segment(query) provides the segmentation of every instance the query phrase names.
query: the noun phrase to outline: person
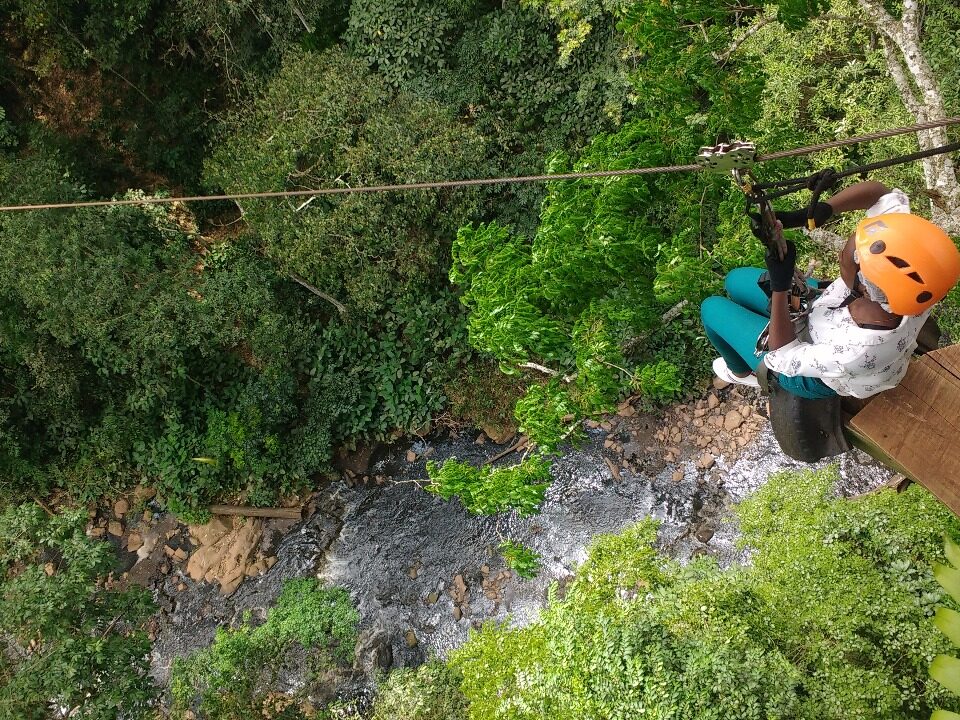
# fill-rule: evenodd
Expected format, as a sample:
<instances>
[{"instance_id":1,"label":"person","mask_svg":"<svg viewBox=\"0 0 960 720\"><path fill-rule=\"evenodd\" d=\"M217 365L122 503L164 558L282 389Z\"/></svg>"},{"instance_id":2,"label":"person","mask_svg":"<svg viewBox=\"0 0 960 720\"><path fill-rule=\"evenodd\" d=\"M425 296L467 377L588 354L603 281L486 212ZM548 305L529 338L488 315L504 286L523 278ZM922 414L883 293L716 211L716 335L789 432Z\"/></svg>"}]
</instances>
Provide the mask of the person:
<instances>
[{"instance_id":1,"label":"person","mask_svg":"<svg viewBox=\"0 0 960 720\"><path fill-rule=\"evenodd\" d=\"M729 273L724 284L729 297L711 296L702 303L701 316L707 336L721 356L713 362L716 375L727 382L758 386L756 371L761 363L776 373L780 387L800 397L816 399L838 395L866 398L897 385L904 377L920 331L936 303L948 293L960 277L960 252L946 233L933 223L910 213L909 200L901 190L891 190L879 182L866 181L852 185L816 206L814 216L817 227L835 214L866 209L866 216L840 252L840 276L812 303L808 319L809 341L797 338L788 307L797 251L790 242L784 259L768 252L766 262L772 294L770 298L757 284L763 270L756 268L738 268ZM807 210L777 213L778 226L789 228L806 225ZM757 340L768 324L768 352L756 352Z\"/></svg>"}]
</instances>

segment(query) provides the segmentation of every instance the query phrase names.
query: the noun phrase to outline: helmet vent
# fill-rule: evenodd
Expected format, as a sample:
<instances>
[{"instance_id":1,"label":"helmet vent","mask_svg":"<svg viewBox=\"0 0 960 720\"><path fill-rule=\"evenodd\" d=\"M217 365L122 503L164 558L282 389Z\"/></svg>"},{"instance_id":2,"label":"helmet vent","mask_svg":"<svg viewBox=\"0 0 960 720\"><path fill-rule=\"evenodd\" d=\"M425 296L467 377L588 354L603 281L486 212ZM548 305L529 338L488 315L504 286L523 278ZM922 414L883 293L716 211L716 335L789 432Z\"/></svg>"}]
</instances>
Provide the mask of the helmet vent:
<instances>
[{"instance_id":1,"label":"helmet vent","mask_svg":"<svg viewBox=\"0 0 960 720\"><path fill-rule=\"evenodd\" d=\"M876 241L870 245L870 252L873 254L879 254L883 253L886 249L886 244L882 241Z\"/></svg>"},{"instance_id":2,"label":"helmet vent","mask_svg":"<svg viewBox=\"0 0 960 720\"><path fill-rule=\"evenodd\" d=\"M910 267L910 263L898 257L887 256L887 259L898 268L902 269ZM919 284L923 284L923 279L917 272L913 271L905 274L910 278Z\"/></svg>"},{"instance_id":3,"label":"helmet vent","mask_svg":"<svg viewBox=\"0 0 960 720\"><path fill-rule=\"evenodd\" d=\"M916 298L917 302L923 304L930 300L934 296L928 291L922 291Z\"/></svg>"}]
</instances>

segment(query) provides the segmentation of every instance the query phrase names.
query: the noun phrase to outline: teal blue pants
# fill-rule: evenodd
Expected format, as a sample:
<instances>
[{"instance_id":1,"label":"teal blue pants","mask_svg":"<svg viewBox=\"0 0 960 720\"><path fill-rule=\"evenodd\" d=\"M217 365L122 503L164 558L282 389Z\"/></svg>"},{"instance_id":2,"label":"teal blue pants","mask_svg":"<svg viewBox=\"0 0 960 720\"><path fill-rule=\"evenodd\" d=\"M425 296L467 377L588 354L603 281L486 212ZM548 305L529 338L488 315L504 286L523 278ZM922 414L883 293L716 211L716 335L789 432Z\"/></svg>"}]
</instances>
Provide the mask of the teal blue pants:
<instances>
[{"instance_id":1,"label":"teal blue pants","mask_svg":"<svg viewBox=\"0 0 960 720\"><path fill-rule=\"evenodd\" d=\"M762 355L758 356L755 351L758 338L769 320L769 299L756 283L763 271L759 268L745 267L732 270L725 279L725 291L729 297L714 296L706 298L701 305L701 318L708 338L733 372L740 374L756 370L762 361ZM777 375L781 387L799 396L813 399L834 396L835 392L819 379L799 376L793 377Z\"/></svg>"}]
</instances>

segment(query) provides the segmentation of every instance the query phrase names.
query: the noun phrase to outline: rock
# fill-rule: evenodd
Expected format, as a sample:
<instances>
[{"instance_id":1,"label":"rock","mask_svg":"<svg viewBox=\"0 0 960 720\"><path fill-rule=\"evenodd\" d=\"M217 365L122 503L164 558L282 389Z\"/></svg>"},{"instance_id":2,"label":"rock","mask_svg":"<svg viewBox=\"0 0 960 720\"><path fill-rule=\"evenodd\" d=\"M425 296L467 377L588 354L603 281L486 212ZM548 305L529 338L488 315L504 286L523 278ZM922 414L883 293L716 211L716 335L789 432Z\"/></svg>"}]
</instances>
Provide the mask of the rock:
<instances>
[{"instance_id":1,"label":"rock","mask_svg":"<svg viewBox=\"0 0 960 720\"><path fill-rule=\"evenodd\" d=\"M419 561L412 566L408 570L408 576L412 579L417 579L419 575L420 569L421 567Z\"/></svg>"},{"instance_id":2,"label":"rock","mask_svg":"<svg viewBox=\"0 0 960 720\"><path fill-rule=\"evenodd\" d=\"M481 445L485 444L486 440L485 434L484 433L480 433L473 443L480 445Z\"/></svg>"},{"instance_id":3,"label":"rock","mask_svg":"<svg viewBox=\"0 0 960 720\"><path fill-rule=\"evenodd\" d=\"M708 418L708 423L714 427L719 428L723 426L724 418L718 415L715 415Z\"/></svg>"},{"instance_id":4,"label":"rock","mask_svg":"<svg viewBox=\"0 0 960 720\"><path fill-rule=\"evenodd\" d=\"M194 525L188 526L189 533L197 545L213 545L219 540L232 530L232 522L227 518L223 516L214 516L208 523L201 525Z\"/></svg>"},{"instance_id":5,"label":"rock","mask_svg":"<svg viewBox=\"0 0 960 720\"><path fill-rule=\"evenodd\" d=\"M253 559L254 553L262 538L262 522L255 518L242 523L238 522L231 530L211 545L202 545L190 557L186 567L186 572L194 581L219 582L222 595L231 595L247 575L247 568L254 563ZM270 559L263 559L264 568L271 566Z\"/></svg>"},{"instance_id":6,"label":"rock","mask_svg":"<svg viewBox=\"0 0 960 720\"><path fill-rule=\"evenodd\" d=\"M112 535L118 537L123 534L123 525L120 521L116 520L109 520L107 527L107 531Z\"/></svg>"},{"instance_id":7,"label":"rock","mask_svg":"<svg viewBox=\"0 0 960 720\"><path fill-rule=\"evenodd\" d=\"M173 557L176 561L181 562L187 559L187 555L186 551L182 548L178 548L173 552Z\"/></svg>"},{"instance_id":8,"label":"rock","mask_svg":"<svg viewBox=\"0 0 960 720\"><path fill-rule=\"evenodd\" d=\"M604 447L605 449L609 449L613 447L614 443L614 441L608 438L604 442Z\"/></svg>"},{"instance_id":9,"label":"rock","mask_svg":"<svg viewBox=\"0 0 960 720\"><path fill-rule=\"evenodd\" d=\"M605 421L600 424L600 428L604 430L610 432L613 428L613 427L612 423L608 421Z\"/></svg>"},{"instance_id":10,"label":"rock","mask_svg":"<svg viewBox=\"0 0 960 720\"><path fill-rule=\"evenodd\" d=\"M450 592L455 604L459 605L466 601L468 589L462 575L458 574L454 578Z\"/></svg>"},{"instance_id":11,"label":"rock","mask_svg":"<svg viewBox=\"0 0 960 720\"><path fill-rule=\"evenodd\" d=\"M703 453L697 463L697 467L704 470L709 469L715 464L715 458L712 454L708 453Z\"/></svg>"},{"instance_id":12,"label":"rock","mask_svg":"<svg viewBox=\"0 0 960 720\"><path fill-rule=\"evenodd\" d=\"M693 421L693 423L694 427L698 428L702 428L704 426L704 422L702 419L698 418Z\"/></svg>"},{"instance_id":13,"label":"rock","mask_svg":"<svg viewBox=\"0 0 960 720\"><path fill-rule=\"evenodd\" d=\"M704 408L696 408L693 413L693 417L696 418L702 418L705 414L706 416L706 409Z\"/></svg>"},{"instance_id":14,"label":"rock","mask_svg":"<svg viewBox=\"0 0 960 720\"><path fill-rule=\"evenodd\" d=\"M490 569L489 565L485 564L483 564L480 568L481 574L485 575L489 575Z\"/></svg>"},{"instance_id":15,"label":"rock","mask_svg":"<svg viewBox=\"0 0 960 720\"><path fill-rule=\"evenodd\" d=\"M714 529L706 525L702 525L696 530L695 535L696 539L705 544L708 543L715 533Z\"/></svg>"},{"instance_id":16,"label":"rock","mask_svg":"<svg viewBox=\"0 0 960 720\"><path fill-rule=\"evenodd\" d=\"M455 606L453 609L453 616L455 620L459 622L462 618L462 612L460 608L461 607Z\"/></svg>"},{"instance_id":17,"label":"rock","mask_svg":"<svg viewBox=\"0 0 960 720\"><path fill-rule=\"evenodd\" d=\"M592 419L588 419L584 421L584 427L588 429L596 429L600 427L600 423Z\"/></svg>"},{"instance_id":18,"label":"rock","mask_svg":"<svg viewBox=\"0 0 960 720\"><path fill-rule=\"evenodd\" d=\"M356 645L354 666L369 676L373 676L377 671L389 669L393 661L391 645L389 636L381 625L361 632Z\"/></svg>"},{"instance_id":19,"label":"rock","mask_svg":"<svg viewBox=\"0 0 960 720\"><path fill-rule=\"evenodd\" d=\"M675 482L681 482L684 478L684 473L680 470L675 470L672 476L672 480Z\"/></svg>"},{"instance_id":20,"label":"rock","mask_svg":"<svg viewBox=\"0 0 960 720\"><path fill-rule=\"evenodd\" d=\"M406 461L411 464L417 460L417 456L416 452L411 449L406 452Z\"/></svg>"},{"instance_id":21,"label":"rock","mask_svg":"<svg viewBox=\"0 0 960 720\"><path fill-rule=\"evenodd\" d=\"M679 430L675 430L671 436L671 442L675 444L681 442L682 438L682 434Z\"/></svg>"},{"instance_id":22,"label":"rock","mask_svg":"<svg viewBox=\"0 0 960 720\"><path fill-rule=\"evenodd\" d=\"M354 451L344 446L339 447L333 462L335 468L344 471L349 470L356 475L360 475L368 473L374 454L383 446L378 443L371 444L361 444Z\"/></svg>"},{"instance_id":23,"label":"rock","mask_svg":"<svg viewBox=\"0 0 960 720\"><path fill-rule=\"evenodd\" d=\"M730 386L730 383L723 380L718 377L714 377L712 382L713 386L716 390L722 390Z\"/></svg>"},{"instance_id":24,"label":"rock","mask_svg":"<svg viewBox=\"0 0 960 720\"><path fill-rule=\"evenodd\" d=\"M483 425L481 428L490 440L496 444L503 444L509 442L516 434L515 430L511 427L504 427Z\"/></svg>"},{"instance_id":25,"label":"rock","mask_svg":"<svg viewBox=\"0 0 960 720\"><path fill-rule=\"evenodd\" d=\"M750 417L753 411L752 407L749 405L744 405L739 408L740 413L745 419Z\"/></svg>"},{"instance_id":26,"label":"rock","mask_svg":"<svg viewBox=\"0 0 960 720\"><path fill-rule=\"evenodd\" d=\"M129 502L125 499L121 498L114 503L113 509L114 515L118 518L122 518L129 510Z\"/></svg>"},{"instance_id":27,"label":"rock","mask_svg":"<svg viewBox=\"0 0 960 720\"><path fill-rule=\"evenodd\" d=\"M47 576L53 576L56 569L54 563L50 562L44 563L44 571Z\"/></svg>"},{"instance_id":28,"label":"rock","mask_svg":"<svg viewBox=\"0 0 960 720\"><path fill-rule=\"evenodd\" d=\"M709 409L713 409L717 407L720 403L719 399L715 394L711 393L708 397L707 402L707 406Z\"/></svg>"},{"instance_id":29,"label":"rock","mask_svg":"<svg viewBox=\"0 0 960 720\"><path fill-rule=\"evenodd\" d=\"M126 546L128 551L135 552L144 544L141 535L137 532L131 532L128 537Z\"/></svg>"},{"instance_id":30,"label":"rock","mask_svg":"<svg viewBox=\"0 0 960 720\"><path fill-rule=\"evenodd\" d=\"M143 513L142 518L145 523L150 523L153 519L153 512L149 509L145 509Z\"/></svg>"},{"instance_id":31,"label":"rock","mask_svg":"<svg viewBox=\"0 0 960 720\"><path fill-rule=\"evenodd\" d=\"M143 503L153 498L156 496L157 492L155 488L139 485L133 490L133 497L136 504Z\"/></svg>"},{"instance_id":32,"label":"rock","mask_svg":"<svg viewBox=\"0 0 960 720\"><path fill-rule=\"evenodd\" d=\"M417 646L419 642L415 632L411 629L405 633L405 640L408 647L412 648Z\"/></svg>"},{"instance_id":33,"label":"rock","mask_svg":"<svg viewBox=\"0 0 960 720\"><path fill-rule=\"evenodd\" d=\"M95 527L90 529L87 533L89 537L94 538L100 538L104 536L107 530L103 527Z\"/></svg>"},{"instance_id":34,"label":"rock","mask_svg":"<svg viewBox=\"0 0 960 720\"><path fill-rule=\"evenodd\" d=\"M439 599L439 593L435 591L429 594L426 599L427 605L434 605Z\"/></svg>"}]
</instances>

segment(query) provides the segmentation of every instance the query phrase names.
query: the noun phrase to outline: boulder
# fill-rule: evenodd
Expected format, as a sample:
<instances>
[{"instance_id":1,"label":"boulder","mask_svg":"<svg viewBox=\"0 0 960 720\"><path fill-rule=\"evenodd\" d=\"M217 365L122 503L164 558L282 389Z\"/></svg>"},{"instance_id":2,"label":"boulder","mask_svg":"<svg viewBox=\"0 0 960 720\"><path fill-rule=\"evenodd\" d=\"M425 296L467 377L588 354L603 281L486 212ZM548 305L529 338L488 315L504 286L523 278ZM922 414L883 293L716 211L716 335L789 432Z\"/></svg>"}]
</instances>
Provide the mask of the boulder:
<instances>
[{"instance_id":1,"label":"boulder","mask_svg":"<svg viewBox=\"0 0 960 720\"><path fill-rule=\"evenodd\" d=\"M723 420L723 426L725 430L730 431L737 429L744 423L744 416L738 411L732 410L727 412Z\"/></svg>"},{"instance_id":2,"label":"boulder","mask_svg":"<svg viewBox=\"0 0 960 720\"><path fill-rule=\"evenodd\" d=\"M137 532L131 532L127 539L127 550L131 552L136 552L144 544L141 535Z\"/></svg>"}]
</instances>

